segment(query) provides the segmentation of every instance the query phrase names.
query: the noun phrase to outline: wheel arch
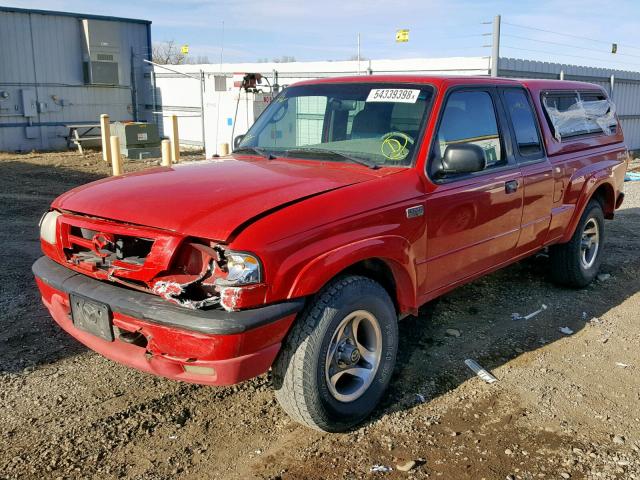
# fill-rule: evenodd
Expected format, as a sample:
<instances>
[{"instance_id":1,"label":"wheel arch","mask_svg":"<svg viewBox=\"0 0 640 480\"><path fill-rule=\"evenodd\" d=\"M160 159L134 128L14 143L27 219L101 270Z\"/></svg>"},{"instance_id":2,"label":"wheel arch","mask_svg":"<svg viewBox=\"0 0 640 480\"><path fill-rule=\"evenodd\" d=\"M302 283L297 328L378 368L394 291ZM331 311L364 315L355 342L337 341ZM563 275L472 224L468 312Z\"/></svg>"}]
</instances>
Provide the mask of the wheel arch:
<instances>
[{"instance_id":1,"label":"wheel arch","mask_svg":"<svg viewBox=\"0 0 640 480\"><path fill-rule=\"evenodd\" d=\"M613 219L614 215L616 199L615 198L615 192L613 187L609 182L604 182L597 187L594 191L590 198L597 199L600 203L602 207L604 215L606 219Z\"/></svg>"},{"instance_id":2,"label":"wheel arch","mask_svg":"<svg viewBox=\"0 0 640 480\"><path fill-rule=\"evenodd\" d=\"M398 296L398 289L397 282L392 269L388 263L381 259L375 257L359 261L347 267L336 274L333 278L349 275L357 275L366 277L377 282L387 291L393 302L397 312L401 311Z\"/></svg>"},{"instance_id":3,"label":"wheel arch","mask_svg":"<svg viewBox=\"0 0 640 480\"><path fill-rule=\"evenodd\" d=\"M584 193L580 196L572 217L567 229L564 234L560 243L566 243L571 239L587 206L592 199L596 199L601 204L605 219L613 219L615 208L615 189L608 177L597 181L594 176L590 182L586 182Z\"/></svg>"},{"instance_id":4,"label":"wheel arch","mask_svg":"<svg viewBox=\"0 0 640 480\"><path fill-rule=\"evenodd\" d=\"M290 298L314 295L335 278L346 275L359 275L367 277L381 284L389 294L398 313L407 313L414 312L416 308L416 275L413 267L414 263L409 254L408 241L399 237L394 237L383 240L379 238L360 242L327 253L315 259L306 266L298 275L289 293ZM397 257L390 257L390 253L394 253Z\"/></svg>"}]
</instances>

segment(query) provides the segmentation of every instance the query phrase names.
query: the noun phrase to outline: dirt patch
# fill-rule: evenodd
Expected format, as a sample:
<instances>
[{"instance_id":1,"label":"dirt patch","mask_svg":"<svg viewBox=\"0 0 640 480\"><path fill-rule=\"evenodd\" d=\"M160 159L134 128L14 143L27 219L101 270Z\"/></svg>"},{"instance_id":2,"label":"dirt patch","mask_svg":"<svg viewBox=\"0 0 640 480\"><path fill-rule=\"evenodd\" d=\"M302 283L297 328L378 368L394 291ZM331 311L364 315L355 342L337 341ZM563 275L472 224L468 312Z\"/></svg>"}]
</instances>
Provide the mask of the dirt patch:
<instances>
[{"instance_id":1,"label":"dirt patch","mask_svg":"<svg viewBox=\"0 0 640 480\"><path fill-rule=\"evenodd\" d=\"M40 303L29 268L39 254L37 220L53 198L71 187L106 176L110 170L98 155L58 154L0 154L0 241L3 248L0 282L0 438L0 478L79 478L288 479L361 478L526 479L549 478L640 479L640 221L640 182L626 184L627 197L615 220L607 223L606 257L601 271L610 275L583 290L560 289L547 282L548 259L540 254L452 292L418 318L405 319L400 326L399 362L388 394L369 423L347 434L322 434L297 425L282 413L274 400L268 375L228 388L200 387L157 378L117 365L89 351L56 327ZM499 382L490 385L477 378L462 362L471 357L493 372ZM529 314L545 303L548 309L529 320L512 321L512 313ZM126 172L150 167L146 162L126 162ZM416 464L406 473L397 467L410 461ZM447 329L457 330L461 336L447 334ZM574 334L559 332L567 326Z\"/></svg>"}]
</instances>

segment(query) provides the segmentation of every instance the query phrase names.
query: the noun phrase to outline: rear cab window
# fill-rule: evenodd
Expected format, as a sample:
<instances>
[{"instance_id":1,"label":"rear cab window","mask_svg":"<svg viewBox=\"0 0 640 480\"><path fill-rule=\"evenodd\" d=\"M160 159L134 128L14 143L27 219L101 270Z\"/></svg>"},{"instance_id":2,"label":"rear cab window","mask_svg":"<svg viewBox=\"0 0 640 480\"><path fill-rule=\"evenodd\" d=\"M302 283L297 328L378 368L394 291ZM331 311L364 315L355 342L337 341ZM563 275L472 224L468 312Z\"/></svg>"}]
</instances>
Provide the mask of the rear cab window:
<instances>
[{"instance_id":1,"label":"rear cab window","mask_svg":"<svg viewBox=\"0 0 640 480\"><path fill-rule=\"evenodd\" d=\"M594 91L559 91L557 92L546 92L542 94L542 103L549 126L557 141L561 141L587 135L615 135L617 131L617 121L615 115L615 105L602 92Z\"/></svg>"}]
</instances>

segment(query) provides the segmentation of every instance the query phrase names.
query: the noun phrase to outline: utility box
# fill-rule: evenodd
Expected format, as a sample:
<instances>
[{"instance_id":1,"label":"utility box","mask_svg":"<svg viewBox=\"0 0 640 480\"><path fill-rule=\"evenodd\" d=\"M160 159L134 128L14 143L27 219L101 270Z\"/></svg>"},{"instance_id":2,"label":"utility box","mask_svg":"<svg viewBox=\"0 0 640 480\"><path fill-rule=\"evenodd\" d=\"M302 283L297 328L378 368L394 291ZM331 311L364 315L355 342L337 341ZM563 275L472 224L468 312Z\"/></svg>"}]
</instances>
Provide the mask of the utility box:
<instances>
[{"instance_id":1,"label":"utility box","mask_svg":"<svg viewBox=\"0 0 640 480\"><path fill-rule=\"evenodd\" d=\"M28 118L37 116L37 100L36 93L35 89L21 89L21 96L23 111L23 116Z\"/></svg>"},{"instance_id":2,"label":"utility box","mask_svg":"<svg viewBox=\"0 0 640 480\"><path fill-rule=\"evenodd\" d=\"M111 134L119 137L122 155L130 159L139 159L160 157L160 140L157 125L151 123L135 122L115 122L112 126Z\"/></svg>"}]
</instances>

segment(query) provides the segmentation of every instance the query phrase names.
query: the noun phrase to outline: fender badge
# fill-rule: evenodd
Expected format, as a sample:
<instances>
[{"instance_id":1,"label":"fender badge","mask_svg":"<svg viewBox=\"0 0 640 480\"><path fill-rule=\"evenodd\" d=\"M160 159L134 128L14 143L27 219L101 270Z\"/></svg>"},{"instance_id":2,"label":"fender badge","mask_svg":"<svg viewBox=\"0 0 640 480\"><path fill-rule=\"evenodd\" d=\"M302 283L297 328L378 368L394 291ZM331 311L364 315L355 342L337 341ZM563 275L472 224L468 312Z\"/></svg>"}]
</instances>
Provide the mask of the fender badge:
<instances>
[{"instance_id":1,"label":"fender badge","mask_svg":"<svg viewBox=\"0 0 640 480\"><path fill-rule=\"evenodd\" d=\"M424 214L424 206L422 205L418 205L416 206L410 207L406 209L406 215L409 219L421 216L425 215Z\"/></svg>"}]
</instances>

